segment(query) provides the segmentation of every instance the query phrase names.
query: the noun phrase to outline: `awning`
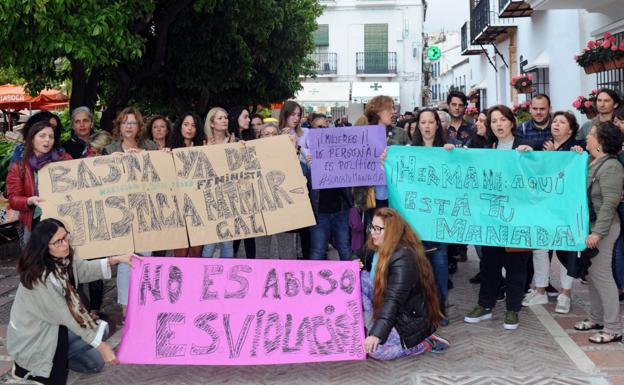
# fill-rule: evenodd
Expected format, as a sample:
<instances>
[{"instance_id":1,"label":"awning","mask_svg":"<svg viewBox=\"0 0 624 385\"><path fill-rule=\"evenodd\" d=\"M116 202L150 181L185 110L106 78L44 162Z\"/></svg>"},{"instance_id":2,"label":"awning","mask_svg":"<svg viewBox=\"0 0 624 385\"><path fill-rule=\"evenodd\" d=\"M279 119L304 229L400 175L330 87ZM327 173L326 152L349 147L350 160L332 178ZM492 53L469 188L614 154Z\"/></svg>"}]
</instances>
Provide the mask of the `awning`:
<instances>
[{"instance_id":1,"label":"awning","mask_svg":"<svg viewBox=\"0 0 624 385\"><path fill-rule=\"evenodd\" d=\"M478 90L484 89L487 89L487 82L484 80L483 80L476 85L477 86L471 87Z\"/></svg>"},{"instance_id":2,"label":"awning","mask_svg":"<svg viewBox=\"0 0 624 385\"><path fill-rule=\"evenodd\" d=\"M349 103L350 89L350 82L302 82L303 89L298 92L295 97L295 100L304 106L321 107L347 107Z\"/></svg>"},{"instance_id":3,"label":"awning","mask_svg":"<svg viewBox=\"0 0 624 385\"><path fill-rule=\"evenodd\" d=\"M524 71L530 71L539 68L548 68L550 64L549 57L548 53L545 51L543 51L539 54L538 54L536 58L530 61L529 62L526 66L523 67Z\"/></svg>"},{"instance_id":4,"label":"awning","mask_svg":"<svg viewBox=\"0 0 624 385\"><path fill-rule=\"evenodd\" d=\"M6 110L37 109L45 109L64 108L68 103L68 97L58 90L45 89L35 96L30 96L22 86L17 86L9 84L0 86L0 109Z\"/></svg>"},{"instance_id":5,"label":"awning","mask_svg":"<svg viewBox=\"0 0 624 385\"><path fill-rule=\"evenodd\" d=\"M400 102L400 84L397 82L354 82L352 90L352 103L368 103L369 100L378 95L384 95L392 97L396 104Z\"/></svg>"}]
</instances>

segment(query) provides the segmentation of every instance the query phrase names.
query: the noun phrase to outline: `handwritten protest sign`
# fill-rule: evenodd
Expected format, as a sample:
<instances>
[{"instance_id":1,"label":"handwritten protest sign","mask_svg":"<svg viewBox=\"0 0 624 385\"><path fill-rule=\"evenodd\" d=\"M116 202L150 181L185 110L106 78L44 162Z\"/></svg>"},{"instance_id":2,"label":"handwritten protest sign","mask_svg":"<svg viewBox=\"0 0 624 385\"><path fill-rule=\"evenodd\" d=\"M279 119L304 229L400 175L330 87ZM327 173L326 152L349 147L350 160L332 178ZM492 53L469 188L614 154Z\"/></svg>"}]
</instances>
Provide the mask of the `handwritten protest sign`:
<instances>
[{"instance_id":1,"label":"handwritten protest sign","mask_svg":"<svg viewBox=\"0 0 624 385\"><path fill-rule=\"evenodd\" d=\"M562 250L585 250L584 240L589 230L586 190L587 168L587 155L573 152L525 152L498 150L456 149L449 151L439 148L390 146L384 165L388 183L390 205L398 210L408 221L424 240L451 243Z\"/></svg>"},{"instance_id":2,"label":"handwritten protest sign","mask_svg":"<svg viewBox=\"0 0 624 385\"><path fill-rule=\"evenodd\" d=\"M325 129L311 129L308 134L308 141L313 160L311 168L312 180L312 188L317 189L360 186L385 185L385 174L378 159L386 146L385 128L381 126L354 126L352 127L340 127Z\"/></svg>"},{"instance_id":3,"label":"handwritten protest sign","mask_svg":"<svg viewBox=\"0 0 624 385\"><path fill-rule=\"evenodd\" d=\"M364 332L358 262L253 260L147 257L132 270L127 318L118 353L120 363L137 364L217 365L247 365L366 359L363 349Z\"/></svg>"},{"instance_id":4,"label":"handwritten protest sign","mask_svg":"<svg viewBox=\"0 0 624 385\"><path fill-rule=\"evenodd\" d=\"M187 247L186 230L177 196L175 171L171 155L158 151L120 154L52 163L39 173L39 193L46 200L41 204L43 216L57 218L67 225L72 235L72 244L78 256L86 259L134 251L147 251L171 248Z\"/></svg>"},{"instance_id":5,"label":"handwritten protest sign","mask_svg":"<svg viewBox=\"0 0 624 385\"><path fill-rule=\"evenodd\" d=\"M207 146L179 149L173 151L179 185L179 200L184 206L184 212L191 246L278 233L288 230L315 225L315 220L312 212L304 175L290 139L286 135L271 138L261 139L244 144L236 143L217 146Z\"/></svg>"},{"instance_id":6,"label":"handwritten protest sign","mask_svg":"<svg viewBox=\"0 0 624 385\"><path fill-rule=\"evenodd\" d=\"M80 257L87 259L133 251L164 250L189 247L189 240L193 246L222 241L272 234L315 224L303 173L289 137L281 136L242 144L214 145L175 150L173 155L160 151L120 154L52 163L39 173L39 194L46 199L41 206L44 217L55 217L65 222L72 234L72 245Z\"/></svg>"}]
</instances>

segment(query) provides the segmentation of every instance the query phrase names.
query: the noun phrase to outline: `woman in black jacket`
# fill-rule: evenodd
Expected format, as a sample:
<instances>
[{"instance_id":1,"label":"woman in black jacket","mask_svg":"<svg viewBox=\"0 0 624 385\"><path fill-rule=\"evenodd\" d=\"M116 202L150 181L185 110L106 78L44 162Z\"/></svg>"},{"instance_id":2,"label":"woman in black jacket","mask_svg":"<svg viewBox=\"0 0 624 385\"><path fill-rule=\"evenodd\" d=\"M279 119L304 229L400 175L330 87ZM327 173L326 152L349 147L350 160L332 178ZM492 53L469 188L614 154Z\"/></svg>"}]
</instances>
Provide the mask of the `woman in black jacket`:
<instances>
[{"instance_id":1,"label":"woman in black jacket","mask_svg":"<svg viewBox=\"0 0 624 385\"><path fill-rule=\"evenodd\" d=\"M389 360L430 351L440 351L448 348L449 342L433 333L443 317L441 311L432 268L426 256L420 239L398 212L389 208L381 208L376 210L371 224L369 228L370 236L360 257L363 270L361 277L363 304L367 327L367 337L364 342L364 349L371 357L382 360Z\"/></svg>"}]
</instances>

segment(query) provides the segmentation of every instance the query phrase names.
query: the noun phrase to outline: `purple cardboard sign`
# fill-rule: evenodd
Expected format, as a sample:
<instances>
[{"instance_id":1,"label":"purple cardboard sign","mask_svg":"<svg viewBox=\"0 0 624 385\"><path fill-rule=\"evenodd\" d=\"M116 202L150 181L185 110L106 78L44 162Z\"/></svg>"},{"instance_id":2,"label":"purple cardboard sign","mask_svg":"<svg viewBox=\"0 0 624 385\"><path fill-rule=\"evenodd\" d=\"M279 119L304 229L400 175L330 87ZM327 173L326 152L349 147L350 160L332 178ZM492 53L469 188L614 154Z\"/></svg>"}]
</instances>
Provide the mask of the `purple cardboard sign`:
<instances>
[{"instance_id":1,"label":"purple cardboard sign","mask_svg":"<svg viewBox=\"0 0 624 385\"><path fill-rule=\"evenodd\" d=\"M360 126L311 129L308 133L308 143L312 158L311 172L313 189L322 189L344 187L386 185L385 173L381 165L379 158L386 146L385 128L379 124L378 126Z\"/></svg>"}]
</instances>

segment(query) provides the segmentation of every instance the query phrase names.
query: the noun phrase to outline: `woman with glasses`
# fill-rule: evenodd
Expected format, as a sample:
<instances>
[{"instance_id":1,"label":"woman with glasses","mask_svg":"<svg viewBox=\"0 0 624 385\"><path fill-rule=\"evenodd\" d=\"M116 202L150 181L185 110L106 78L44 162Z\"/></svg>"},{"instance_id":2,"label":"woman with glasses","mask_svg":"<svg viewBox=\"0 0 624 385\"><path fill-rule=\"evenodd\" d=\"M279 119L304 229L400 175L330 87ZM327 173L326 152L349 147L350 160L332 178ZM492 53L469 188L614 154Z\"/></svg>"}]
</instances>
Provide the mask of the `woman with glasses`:
<instances>
[{"instance_id":1,"label":"woman with glasses","mask_svg":"<svg viewBox=\"0 0 624 385\"><path fill-rule=\"evenodd\" d=\"M158 150L157 145L149 139L145 139L144 130L144 122L141 114L135 107L127 107L118 114L114 122L113 135L113 142L104 148L103 154L106 155L115 153L134 152L139 152L143 150Z\"/></svg>"},{"instance_id":2,"label":"woman with glasses","mask_svg":"<svg viewBox=\"0 0 624 385\"><path fill-rule=\"evenodd\" d=\"M22 248L26 246L32 230L39 222L42 212L39 205L44 199L39 196L38 185L38 173L48 163L72 159L69 154L58 149L56 132L48 121L41 121L36 123L29 129L22 158L11 164L6 179L6 188L9 204L11 208L20 212L19 219L21 223L23 232L20 238L20 244Z\"/></svg>"},{"instance_id":3,"label":"woman with glasses","mask_svg":"<svg viewBox=\"0 0 624 385\"><path fill-rule=\"evenodd\" d=\"M367 336L364 342L364 348L370 357L381 360L390 360L431 351L437 352L449 348L449 342L443 338L433 334L443 317L440 311L439 297L435 285L432 268L425 254L423 246L418 236L396 210L388 208L380 208L375 211L372 221L368 229L370 236L364 248L359 254L360 264L363 269L361 276L362 297Z\"/></svg>"},{"instance_id":4,"label":"woman with glasses","mask_svg":"<svg viewBox=\"0 0 624 385\"><path fill-rule=\"evenodd\" d=\"M127 107L118 114L114 122L113 135L113 142L104 148L103 155L113 154L136 153L146 150L158 150L157 145L149 139L145 139L143 118L140 112L134 107ZM116 281L118 302L122 307L122 313L125 318L127 309L130 275L130 270L128 265L123 264L118 267ZM149 255L152 253L140 253L144 255Z\"/></svg>"},{"instance_id":5,"label":"woman with glasses","mask_svg":"<svg viewBox=\"0 0 624 385\"><path fill-rule=\"evenodd\" d=\"M101 371L106 363L115 364L117 360L113 350L104 340L107 336L107 322L93 319L83 305L76 289L79 283L111 278L110 266L122 263L129 264L134 255L128 254L88 261L75 257L70 242L70 235L63 224L55 219L45 219L33 230L32 235L17 265L20 282L12 305L6 341L7 351L15 361L12 371L14 377L31 380L44 384L66 384L69 369L83 373L95 373Z\"/></svg>"}]
</instances>

